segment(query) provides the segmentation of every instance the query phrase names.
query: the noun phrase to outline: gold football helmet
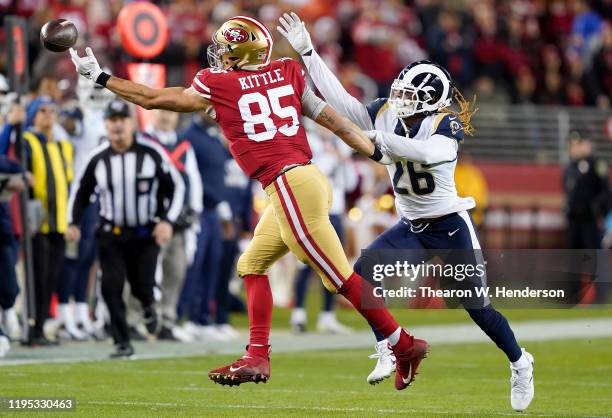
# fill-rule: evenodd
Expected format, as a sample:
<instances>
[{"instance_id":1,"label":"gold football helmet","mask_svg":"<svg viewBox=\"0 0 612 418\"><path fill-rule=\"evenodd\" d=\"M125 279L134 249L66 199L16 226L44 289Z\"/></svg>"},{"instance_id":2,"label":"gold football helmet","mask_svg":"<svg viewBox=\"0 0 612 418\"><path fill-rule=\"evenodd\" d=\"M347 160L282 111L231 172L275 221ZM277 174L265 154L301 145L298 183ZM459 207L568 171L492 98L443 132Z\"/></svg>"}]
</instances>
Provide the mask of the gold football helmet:
<instances>
[{"instance_id":1,"label":"gold football helmet","mask_svg":"<svg viewBox=\"0 0 612 418\"><path fill-rule=\"evenodd\" d=\"M214 68L223 69L236 68L234 69L256 70L268 64L270 59L273 43L272 37L268 29L260 22L253 18L245 16L235 16L224 23L212 36L213 44L208 47L207 54L209 65Z\"/></svg>"}]
</instances>

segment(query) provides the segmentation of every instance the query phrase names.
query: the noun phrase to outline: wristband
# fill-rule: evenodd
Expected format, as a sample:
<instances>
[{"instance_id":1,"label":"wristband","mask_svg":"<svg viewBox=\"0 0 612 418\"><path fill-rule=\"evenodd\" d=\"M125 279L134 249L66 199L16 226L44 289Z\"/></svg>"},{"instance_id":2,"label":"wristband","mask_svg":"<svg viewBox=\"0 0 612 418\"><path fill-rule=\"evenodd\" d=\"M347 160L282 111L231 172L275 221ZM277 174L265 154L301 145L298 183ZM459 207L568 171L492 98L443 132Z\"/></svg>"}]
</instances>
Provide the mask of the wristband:
<instances>
[{"instance_id":1,"label":"wristband","mask_svg":"<svg viewBox=\"0 0 612 418\"><path fill-rule=\"evenodd\" d=\"M379 148L375 146L375 148L374 153L370 156L368 157L374 161L379 162L383 157L383 155Z\"/></svg>"},{"instance_id":2,"label":"wristband","mask_svg":"<svg viewBox=\"0 0 612 418\"><path fill-rule=\"evenodd\" d=\"M103 72L97 77L97 78L95 82L100 85L104 87L106 87L106 85L111 76L110 74Z\"/></svg>"}]
</instances>

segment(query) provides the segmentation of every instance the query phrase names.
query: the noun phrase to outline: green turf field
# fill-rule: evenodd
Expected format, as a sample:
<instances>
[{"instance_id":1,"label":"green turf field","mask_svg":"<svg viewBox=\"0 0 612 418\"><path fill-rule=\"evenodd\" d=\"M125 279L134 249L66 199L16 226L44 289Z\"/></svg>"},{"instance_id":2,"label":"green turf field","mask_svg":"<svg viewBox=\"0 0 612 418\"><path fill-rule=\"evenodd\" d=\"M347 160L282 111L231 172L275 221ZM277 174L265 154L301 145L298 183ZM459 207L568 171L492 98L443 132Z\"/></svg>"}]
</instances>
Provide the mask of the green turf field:
<instances>
[{"instance_id":1,"label":"green turf field","mask_svg":"<svg viewBox=\"0 0 612 418\"><path fill-rule=\"evenodd\" d=\"M529 343L529 348L535 357L536 397L528 413L514 413L509 406L509 371L504 356L491 344L440 345L433 349L414 385L402 392L395 392L391 380L372 388L364 381L373 363L366 356L371 352L362 350L340 351L318 351L277 354L273 356L272 379L265 385L248 384L231 388L214 385L206 376L207 371L236 358L232 356L210 356L164 360L106 361L85 363L15 366L1 369L0 396L76 397L77 412L62 416L215 416L352 416L497 416L501 415L528 416L603 416L612 414L612 339L595 339L591 340ZM50 413L40 413L45 416L55 415Z\"/></svg>"}]
</instances>

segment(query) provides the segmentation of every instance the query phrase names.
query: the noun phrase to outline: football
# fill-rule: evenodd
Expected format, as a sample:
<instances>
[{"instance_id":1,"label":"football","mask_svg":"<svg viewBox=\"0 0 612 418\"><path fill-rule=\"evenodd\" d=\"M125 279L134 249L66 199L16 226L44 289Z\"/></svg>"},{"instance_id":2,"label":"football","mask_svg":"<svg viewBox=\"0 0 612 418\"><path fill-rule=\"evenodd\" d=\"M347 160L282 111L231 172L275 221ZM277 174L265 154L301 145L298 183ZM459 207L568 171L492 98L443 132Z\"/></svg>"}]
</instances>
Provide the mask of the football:
<instances>
[{"instance_id":1,"label":"football","mask_svg":"<svg viewBox=\"0 0 612 418\"><path fill-rule=\"evenodd\" d=\"M40 37L42 44L47 50L54 52L62 52L67 50L76 43L78 36L78 32L75 25L70 21L63 19L56 19L48 22L41 28Z\"/></svg>"}]
</instances>

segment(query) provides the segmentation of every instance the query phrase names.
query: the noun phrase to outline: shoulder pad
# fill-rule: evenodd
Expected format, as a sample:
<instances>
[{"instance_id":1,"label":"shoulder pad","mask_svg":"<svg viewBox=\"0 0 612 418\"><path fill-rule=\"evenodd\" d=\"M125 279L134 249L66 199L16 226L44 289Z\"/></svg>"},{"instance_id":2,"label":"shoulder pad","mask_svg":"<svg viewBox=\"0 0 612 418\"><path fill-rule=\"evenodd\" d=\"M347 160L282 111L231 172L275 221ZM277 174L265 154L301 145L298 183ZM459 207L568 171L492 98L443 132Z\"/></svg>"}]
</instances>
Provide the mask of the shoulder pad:
<instances>
[{"instance_id":1,"label":"shoulder pad","mask_svg":"<svg viewBox=\"0 0 612 418\"><path fill-rule=\"evenodd\" d=\"M192 81L191 86L199 95L206 99L211 99L211 89L210 91L211 78L214 74L225 73L226 70L217 69L213 68L207 68L199 71L195 76Z\"/></svg>"},{"instance_id":2,"label":"shoulder pad","mask_svg":"<svg viewBox=\"0 0 612 418\"><path fill-rule=\"evenodd\" d=\"M434 122L432 135L437 134L442 135L461 141L464 139L464 129L459 119L456 115L443 113L443 114L436 115Z\"/></svg>"},{"instance_id":3,"label":"shoulder pad","mask_svg":"<svg viewBox=\"0 0 612 418\"><path fill-rule=\"evenodd\" d=\"M372 101L366 105L366 107L372 122L372 124L374 124L377 117L381 110L384 110L383 107L386 107L387 102L387 98L379 98Z\"/></svg>"}]
</instances>

